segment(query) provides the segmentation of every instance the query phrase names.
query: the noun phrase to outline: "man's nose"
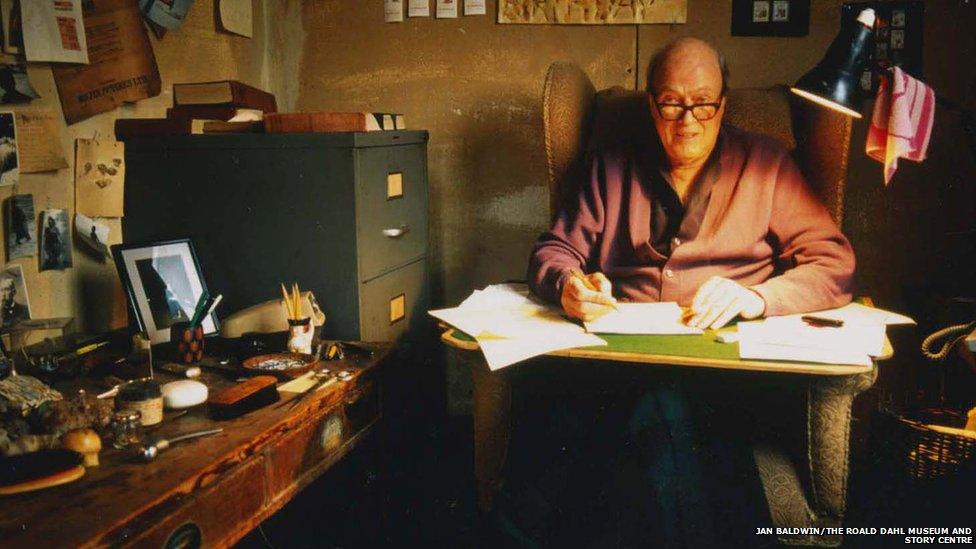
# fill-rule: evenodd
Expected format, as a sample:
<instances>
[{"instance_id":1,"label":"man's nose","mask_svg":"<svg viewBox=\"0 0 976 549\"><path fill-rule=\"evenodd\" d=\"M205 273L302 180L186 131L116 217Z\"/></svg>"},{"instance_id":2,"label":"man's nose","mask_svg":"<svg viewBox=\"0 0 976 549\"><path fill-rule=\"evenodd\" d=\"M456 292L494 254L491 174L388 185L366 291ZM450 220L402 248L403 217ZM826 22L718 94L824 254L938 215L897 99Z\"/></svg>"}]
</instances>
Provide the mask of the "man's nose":
<instances>
[{"instance_id":1,"label":"man's nose","mask_svg":"<svg viewBox=\"0 0 976 549\"><path fill-rule=\"evenodd\" d=\"M683 124L687 124L696 123L697 121L693 114L692 109L685 109L680 120Z\"/></svg>"}]
</instances>

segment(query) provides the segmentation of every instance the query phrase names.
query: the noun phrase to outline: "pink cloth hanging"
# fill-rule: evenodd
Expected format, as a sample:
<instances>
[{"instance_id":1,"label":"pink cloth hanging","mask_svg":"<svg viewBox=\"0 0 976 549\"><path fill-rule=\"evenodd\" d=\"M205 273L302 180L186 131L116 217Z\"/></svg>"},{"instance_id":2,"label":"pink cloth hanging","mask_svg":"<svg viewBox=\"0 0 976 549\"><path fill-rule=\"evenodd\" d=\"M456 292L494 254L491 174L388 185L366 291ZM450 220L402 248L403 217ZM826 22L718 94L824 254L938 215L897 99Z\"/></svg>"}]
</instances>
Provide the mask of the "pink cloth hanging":
<instances>
[{"instance_id":1,"label":"pink cloth hanging","mask_svg":"<svg viewBox=\"0 0 976 549\"><path fill-rule=\"evenodd\" d=\"M888 185L897 167L897 162L900 157L919 162L925 159L934 121L935 95L930 87L905 73L897 66L893 68L891 76L883 75L878 90L870 127L867 135L866 154L884 164L884 183Z\"/></svg>"}]
</instances>

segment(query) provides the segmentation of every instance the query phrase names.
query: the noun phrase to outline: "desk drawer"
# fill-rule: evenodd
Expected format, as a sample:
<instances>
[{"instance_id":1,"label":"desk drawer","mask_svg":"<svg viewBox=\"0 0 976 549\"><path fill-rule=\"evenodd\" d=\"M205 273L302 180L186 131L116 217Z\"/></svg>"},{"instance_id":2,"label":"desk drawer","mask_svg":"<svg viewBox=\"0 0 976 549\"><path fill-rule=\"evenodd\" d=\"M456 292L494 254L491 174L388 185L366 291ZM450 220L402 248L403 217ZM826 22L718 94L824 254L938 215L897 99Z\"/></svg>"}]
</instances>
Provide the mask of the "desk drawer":
<instances>
[{"instance_id":1,"label":"desk drawer","mask_svg":"<svg viewBox=\"0 0 976 549\"><path fill-rule=\"evenodd\" d=\"M412 323L415 316L425 314L427 306L426 283L427 274L426 265L426 257L370 281L360 284L360 339L364 341L396 341Z\"/></svg>"},{"instance_id":2,"label":"desk drawer","mask_svg":"<svg viewBox=\"0 0 976 549\"><path fill-rule=\"evenodd\" d=\"M259 457L241 464L224 474L223 478L183 502L174 502L174 508L162 515L161 520L152 524L134 524L123 530L122 535L110 544L137 547L194 547L190 540L199 539L202 547L225 546L237 540L253 527L252 521L265 505L264 459Z\"/></svg>"},{"instance_id":3,"label":"desk drawer","mask_svg":"<svg viewBox=\"0 0 976 549\"><path fill-rule=\"evenodd\" d=\"M359 261L359 281L366 281L426 254L427 236L427 201L425 148L421 145L408 145L377 148L356 149L357 170L356 197L357 237Z\"/></svg>"},{"instance_id":4,"label":"desk drawer","mask_svg":"<svg viewBox=\"0 0 976 549\"><path fill-rule=\"evenodd\" d=\"M319 411L317 416L285 437L270 450L269 487L270 499L275 500L295 486L304 486L304 476L328 466L343 456L342 446L380 416L379 394L375 383L361 379L358 386L342 395L339 403L331 408Z\"/></svg>"}]
</instances>

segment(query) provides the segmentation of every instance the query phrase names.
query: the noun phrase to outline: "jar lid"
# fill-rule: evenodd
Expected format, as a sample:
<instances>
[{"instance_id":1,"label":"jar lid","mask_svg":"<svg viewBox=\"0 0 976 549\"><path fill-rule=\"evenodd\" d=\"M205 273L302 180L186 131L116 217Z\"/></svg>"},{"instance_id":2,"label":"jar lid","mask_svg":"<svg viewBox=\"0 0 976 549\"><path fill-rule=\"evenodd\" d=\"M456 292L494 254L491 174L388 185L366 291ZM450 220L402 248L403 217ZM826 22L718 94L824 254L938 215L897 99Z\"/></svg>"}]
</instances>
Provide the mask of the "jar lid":
<instances>
[{"instance_id":1,"label":"jar lid","mask_svg":"<svg viewBox=\"0 0 976 549\"><path fill-rule=\"evenodd\" d=\"M129 423L141 421L141 413L139 410L129 409L119 410L115 412L113 417L114 421L122 423Z\"/></svg>"},{"instance_id":2,"label":"jar lid","mask_svg":"<svg viewBox=\"0 0 976 549\"><path fill-rule=\"evenodd\" d=\"M162 397L160 384L152 380L135 380L121 386L116 399L130 402L148 400Z\"/></svg>"}]
</instances>

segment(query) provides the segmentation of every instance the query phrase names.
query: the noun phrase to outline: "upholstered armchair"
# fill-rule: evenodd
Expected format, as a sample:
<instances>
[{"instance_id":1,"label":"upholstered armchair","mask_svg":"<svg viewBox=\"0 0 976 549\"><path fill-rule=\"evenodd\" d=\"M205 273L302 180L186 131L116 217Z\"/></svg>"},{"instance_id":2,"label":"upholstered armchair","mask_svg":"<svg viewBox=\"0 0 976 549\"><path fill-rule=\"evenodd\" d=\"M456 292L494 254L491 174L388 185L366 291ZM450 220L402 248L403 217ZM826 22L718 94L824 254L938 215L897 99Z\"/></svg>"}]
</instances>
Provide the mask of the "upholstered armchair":
<instances>
[{"instance_id":1,"label":"upholstered armchair","mask_svg":"<svg viewBox=\"0 0 976 549\"><path fill-rule=\"evenodd\" d=\"M779 391L760 405L769 408L769 422L759 428L754 443L754 454L775 527L838 527L843 523L849 462L849 437L853 397L873 385L878 369L868 373L850 376L783 376L777 381L790 390ZM584 157L587 150L612 148L646 136L652 128L648 101L643 93L614 88L597 92L586 74L575 65L555 62L549 69L545 82L543 112L551 212L554 216L562 200L574 195L586 174ZM851 128L850 118L792 99L785 87L765 89L734 89L729 92L724 123L771 135L790 147L806 176L836 221L841 226ZM797 535L779 535L780 543L801 545L838 545L842 537ZM749 383L749 376L765 374L743 374L743 383Z\"/></svg>"}]
</instances>

